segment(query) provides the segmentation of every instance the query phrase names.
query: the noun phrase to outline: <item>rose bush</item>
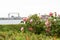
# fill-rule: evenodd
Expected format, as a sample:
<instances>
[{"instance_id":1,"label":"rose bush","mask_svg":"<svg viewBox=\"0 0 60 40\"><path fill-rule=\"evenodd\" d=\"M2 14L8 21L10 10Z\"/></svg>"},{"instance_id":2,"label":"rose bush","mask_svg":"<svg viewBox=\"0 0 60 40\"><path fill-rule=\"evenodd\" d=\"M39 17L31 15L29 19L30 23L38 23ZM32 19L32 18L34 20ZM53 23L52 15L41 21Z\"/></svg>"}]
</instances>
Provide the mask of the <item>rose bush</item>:
<instances>
[{"instance_id":1,"label":"rose bush","mask_svg":"<svg viewBox=\"0 0 60 40\"><path fill-rule=\"evenodd\" d=\"M43 30L44 22L45 21L41 21L40 17L36 14L29 16L29 18L26 22L27 29L28 28L32 30L30 31L32 31L37 34L38 34L42 33L44 29Z\"/></svg>"},{"instance_id":2,"label":"rose bush","mask_svg":"<svg viewBox=\"0 0 60 40\"><path fill-rule=\"evenodd\" d=\"M60 33L60 19L58 19L56 12L55 13L50 12L48 19L44 20L39 17L37 14L35 14L28 17L28 19L26 19L26 21L25 21L25 27L24 28L25 30L24 31L27 31L27 30L36 34L41 34L41 33L44 34L47 33L48 35L51 35L54 36L54 35L58 35L59 36ZM53 14L55 14L53 15ZM54 16L54 15L56 15Z\"/></svg>"}]
</instances>

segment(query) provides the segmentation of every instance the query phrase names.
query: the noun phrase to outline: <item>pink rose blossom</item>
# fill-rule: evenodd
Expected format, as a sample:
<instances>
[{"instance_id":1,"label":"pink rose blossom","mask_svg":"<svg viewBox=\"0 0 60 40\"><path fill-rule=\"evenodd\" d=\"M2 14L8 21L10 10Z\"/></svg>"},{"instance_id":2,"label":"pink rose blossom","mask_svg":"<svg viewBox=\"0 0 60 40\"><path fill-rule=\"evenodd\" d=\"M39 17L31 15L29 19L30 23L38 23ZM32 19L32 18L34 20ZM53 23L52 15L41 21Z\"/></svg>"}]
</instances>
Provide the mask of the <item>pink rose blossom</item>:
<instances>
[{"instance_id":1,"label":"pink rose blossom","mask_svg":"<svg viewBox=\"0 0 60 40\"><path fill-rule=\"evenodd\" d=\"M22 21L26 21L25 22L29 19L26 17L22 19L24 20Z\"/></svg>"},{"instance_id":2,"label":"pink rose blossom","mask_svg":"<svg viewBox=\"0 0 60 40\"><path fill-rule=\"evenodd\" d=\"M50 22L47 20L45 23L45 24L47 27L51 26Z\"/></svg>"},{"instance_id":3,"label":"pink rose blossom","mask_svg":"<svg viewBox=\"0 0 60 40\"><path fill-rule=\"evenodd\" d=\"M25 30L24 29L24 27L21 27L21 31Z\"/></svg>"},{"instance_id":4,"label":"pink rose blossom","mask_svg":"<svg viewBox=\"0 0 60 40\"><path fill-rule=\"evenodd\" d=\"M31 31L34 29L31 27L27 28Z\"/></svg>"},{"instance_id":5,"label":"pink rose blossom","mask_svg":"<svg viewBox=\"0 0 60 40\"><path fill-rule=\"evenodd\" d=\"M33 20L31 18L30 22L31 24Z\"/></svg>"}]
</instances>

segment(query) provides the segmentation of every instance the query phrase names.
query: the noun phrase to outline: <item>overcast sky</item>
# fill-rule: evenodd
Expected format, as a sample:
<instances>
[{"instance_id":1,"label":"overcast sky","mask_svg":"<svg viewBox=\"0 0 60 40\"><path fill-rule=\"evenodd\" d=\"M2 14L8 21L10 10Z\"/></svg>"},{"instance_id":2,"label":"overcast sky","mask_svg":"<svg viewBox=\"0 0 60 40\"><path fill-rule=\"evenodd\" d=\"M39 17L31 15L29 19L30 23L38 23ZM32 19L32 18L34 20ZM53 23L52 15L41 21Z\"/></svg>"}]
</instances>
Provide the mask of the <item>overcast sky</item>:
<instances>
[{"instance_id":1,"label":"overcast sky","mask_svg":"<svg viewBox=\"0 0 60 40\"><path fill-rule=\"evenodd\" d=\"M50 12L57 12L59 15L60 11L60 0L0 0L0 17L7 17L8 15L8 13L16 12L20 13L21 18L22 17L26 16L25 17L29 15L37 13L38 15L38 13L43 14L48 14Z\"/></svg>"}]
</instances>

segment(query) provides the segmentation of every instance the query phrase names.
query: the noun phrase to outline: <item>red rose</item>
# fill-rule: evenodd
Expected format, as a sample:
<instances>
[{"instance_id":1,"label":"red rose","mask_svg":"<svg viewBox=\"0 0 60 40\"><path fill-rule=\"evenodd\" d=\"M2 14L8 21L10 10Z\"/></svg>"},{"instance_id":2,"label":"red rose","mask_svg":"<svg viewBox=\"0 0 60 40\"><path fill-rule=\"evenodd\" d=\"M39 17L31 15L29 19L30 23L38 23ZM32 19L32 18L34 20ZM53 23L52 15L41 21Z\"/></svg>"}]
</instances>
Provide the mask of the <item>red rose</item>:
<instances>
[{"instance_id":1,"label":"red rose","mask_svg":"<svg viewBox=\"0 0 60 40\"><path fill-rule=\"evenodd\" d=\"M53 16L53 13L51 12L50 11L49 16Z\"/></svg>"}]
</instances>

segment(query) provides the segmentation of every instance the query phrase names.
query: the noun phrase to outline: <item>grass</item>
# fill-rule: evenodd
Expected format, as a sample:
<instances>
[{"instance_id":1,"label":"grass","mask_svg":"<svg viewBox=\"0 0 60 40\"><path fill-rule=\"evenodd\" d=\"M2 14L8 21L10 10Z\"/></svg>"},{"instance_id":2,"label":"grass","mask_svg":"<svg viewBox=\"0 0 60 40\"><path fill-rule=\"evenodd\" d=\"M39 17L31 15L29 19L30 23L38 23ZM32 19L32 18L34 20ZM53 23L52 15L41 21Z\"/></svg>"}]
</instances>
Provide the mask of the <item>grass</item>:
<instances>
[{"instance_id":1,"label":"grass","mask_svg":"<svg viewBox=\"0 0 60 40\"><path fill-rule=\"evenodd\" d=\"M0 25L0 40L60 40L60 38L53 39L55 38L51 36L47 36L42 34L38 35L33 33L28 32L24 33L20 31L20 26L22 25Z\"/></svg>"},{"instance_id":2,"label":"grass","mask_svg":"<svg viewBox=\"0 0 60 40\"><path fill-rule=\"evenodd\" d=\"M0 40L53 40L53 37L51 36L46 36L41 34L39 35L33 34L35 33L29 34L30 33L25 33L19 32L21 33L9 31L10 32L2 32L1 30L0 35ZM60 40L60 38L56 38L56 40Z\"/></svg>"}]
</instances>

